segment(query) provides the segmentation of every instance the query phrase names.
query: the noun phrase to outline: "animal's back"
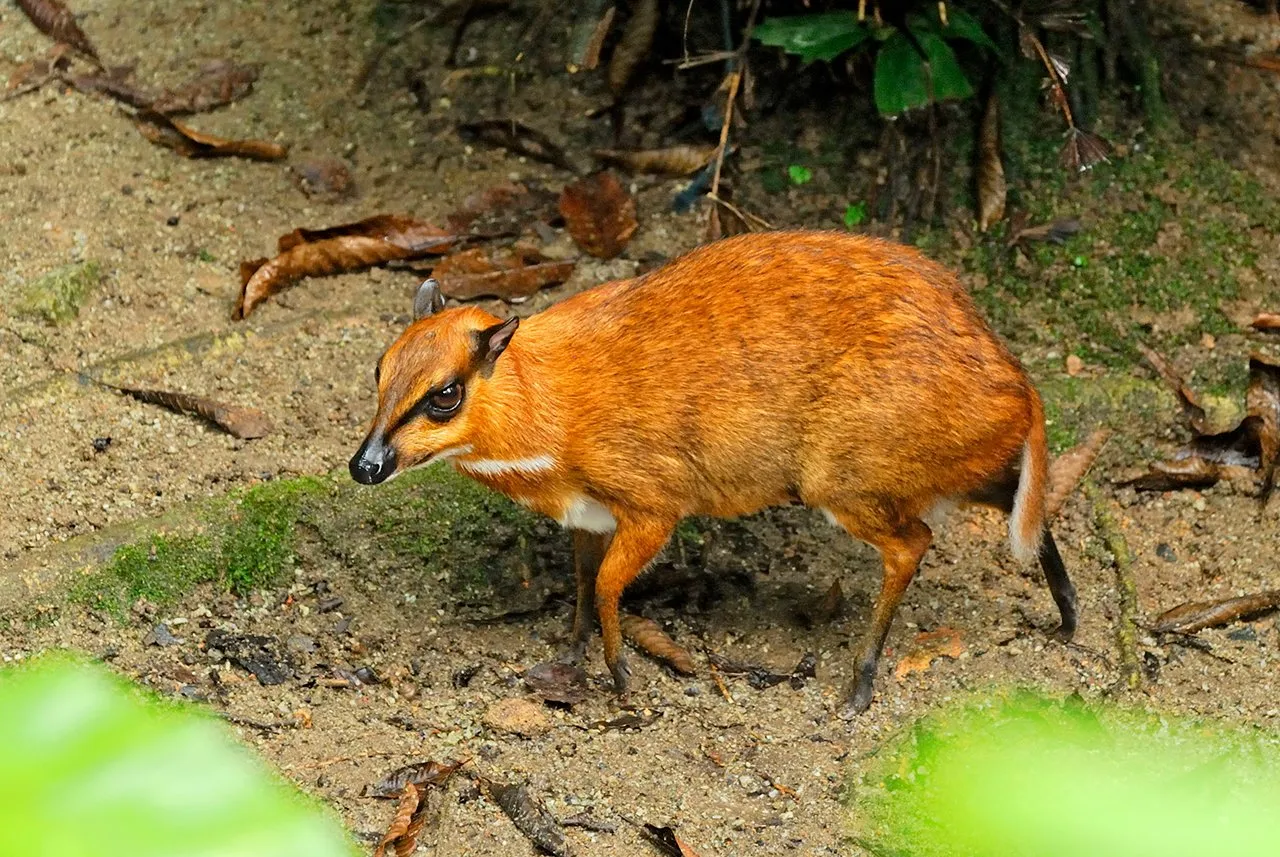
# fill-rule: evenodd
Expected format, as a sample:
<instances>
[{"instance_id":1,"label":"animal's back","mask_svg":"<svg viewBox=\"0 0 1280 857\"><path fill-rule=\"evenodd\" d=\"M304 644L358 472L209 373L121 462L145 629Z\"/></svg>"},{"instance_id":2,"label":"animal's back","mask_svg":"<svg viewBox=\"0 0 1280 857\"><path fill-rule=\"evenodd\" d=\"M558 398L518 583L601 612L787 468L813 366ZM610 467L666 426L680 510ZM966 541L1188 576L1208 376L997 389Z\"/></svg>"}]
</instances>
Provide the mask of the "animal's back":
<instances>
[{"instance_id":1,"label":"animal's back","mask_svg":"<svg viewBox=\"0 0 1280 857\"><path fill-rule=\"evenodd\" d=\"M949 272L909 248L870 238L823 232L780 232L738 236L699 249L643 277L593 289L528 321L525 342L535 342L539 358L564 369L552 394L577 433L565 441L597 496L632 505L661 504L676 496L691 498L679 512L732 515L797 498L821 507L831 493L900 499L919 496L921 505L976 489L1017 455L1032 417L1029 385L1020 367L977 314L967 293Z\"/></svg>"}]
</instances>

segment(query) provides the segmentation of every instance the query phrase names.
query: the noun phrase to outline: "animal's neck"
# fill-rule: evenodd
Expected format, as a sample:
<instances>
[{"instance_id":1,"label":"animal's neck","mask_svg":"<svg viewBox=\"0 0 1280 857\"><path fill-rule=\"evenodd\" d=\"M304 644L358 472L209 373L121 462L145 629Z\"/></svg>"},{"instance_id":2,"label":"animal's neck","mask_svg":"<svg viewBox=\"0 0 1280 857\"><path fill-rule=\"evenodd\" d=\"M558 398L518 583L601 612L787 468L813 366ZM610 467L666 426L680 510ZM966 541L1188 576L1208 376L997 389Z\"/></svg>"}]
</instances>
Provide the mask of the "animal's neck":
<instances>
[{"instance_id":1,"label":"animal's neck","mask_svg":"<svg viewBox=\"0 0 1280 857\"><path fill-rule=\"evenodd\" d=\"M561 451L557 426L554 391L550 388L537 355L514 341L499 360L486 387L483 400L473 416L478 428L466 454L458 456L455 463L470 475L530 474L553 469L557 465Z\"/></svg>"}]
</instances>

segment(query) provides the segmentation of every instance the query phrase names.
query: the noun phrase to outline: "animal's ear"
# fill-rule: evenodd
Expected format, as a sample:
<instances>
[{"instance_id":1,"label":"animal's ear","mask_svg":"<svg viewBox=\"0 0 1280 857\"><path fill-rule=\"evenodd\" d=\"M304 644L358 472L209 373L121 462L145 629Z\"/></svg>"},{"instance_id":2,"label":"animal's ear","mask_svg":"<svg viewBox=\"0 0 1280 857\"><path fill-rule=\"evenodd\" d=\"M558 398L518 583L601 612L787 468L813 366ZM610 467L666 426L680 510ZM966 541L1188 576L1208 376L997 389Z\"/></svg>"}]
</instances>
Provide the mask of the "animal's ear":
<instances>
[{"instance_id":1,"label":"animal's ear","mask_svg":"<svg viewBox=\"0 0 1280 857\"><path fill-rule=\"evenodd\" d=\"M445 298L440 290L439 282L433 278L429 278L421 284L415 296L413 308L413 315L415 321L443 310L445 306Z\"/></svg>"},{"instance_id":2,"label":"animal's ear","mask_svg":"<svg viewBox=\"0 0 1280 857\"><path fill-rule=\"evenodd\" d=\"M498 358L507 347L519 324L519 317L513 317L505 321L477 332L478 346L478 357L483 371L487 372L492 369Z\"/></svg>"}]
</instances>

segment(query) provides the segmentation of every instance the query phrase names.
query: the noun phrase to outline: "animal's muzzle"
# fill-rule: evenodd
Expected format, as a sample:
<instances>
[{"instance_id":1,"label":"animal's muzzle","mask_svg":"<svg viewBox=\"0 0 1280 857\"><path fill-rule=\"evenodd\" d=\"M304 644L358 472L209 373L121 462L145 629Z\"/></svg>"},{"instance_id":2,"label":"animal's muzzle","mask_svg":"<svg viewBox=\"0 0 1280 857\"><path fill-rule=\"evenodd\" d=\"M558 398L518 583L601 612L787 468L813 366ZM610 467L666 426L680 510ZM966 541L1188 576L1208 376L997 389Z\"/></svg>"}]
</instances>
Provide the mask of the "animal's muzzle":
<instances>
[{"instance_id":1,"label":"animal's muzzle","mask_svg":"<svg viewBox=\"0 0 1280 857\"><path fill-rule=\"evenodd\" d=\"M385 444L381 437L369 436L349 462L349 470L352 477L356 482L367 485L379 484L391 476L396 471L396 458L394 449Z\"/></svg>"}]
</instances>

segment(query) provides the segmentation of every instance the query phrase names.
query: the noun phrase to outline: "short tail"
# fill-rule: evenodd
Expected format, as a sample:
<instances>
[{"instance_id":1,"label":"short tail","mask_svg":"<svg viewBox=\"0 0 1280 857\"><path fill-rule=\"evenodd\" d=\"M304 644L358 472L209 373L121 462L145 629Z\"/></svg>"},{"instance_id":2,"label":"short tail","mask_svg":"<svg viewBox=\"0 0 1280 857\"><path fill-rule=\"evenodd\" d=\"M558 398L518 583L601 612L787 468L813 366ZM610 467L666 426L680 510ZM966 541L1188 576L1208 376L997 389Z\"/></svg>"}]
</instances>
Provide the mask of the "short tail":
<instances>
[{"instance_id":1,"label":"short tail","mask_svg":"<svg viewBox=\"0 0 1280 857\"><path fill-rule=\"evenodd\" d=\"M1039 554L1044 532L1049 463L1043 406L1037 393L1031 389L1031 424L1023 446L1019 480L1009 521L1010 543L1013 554L1021 561L1028 562L1036 558Z\"/></svg>"}]
</instances>

